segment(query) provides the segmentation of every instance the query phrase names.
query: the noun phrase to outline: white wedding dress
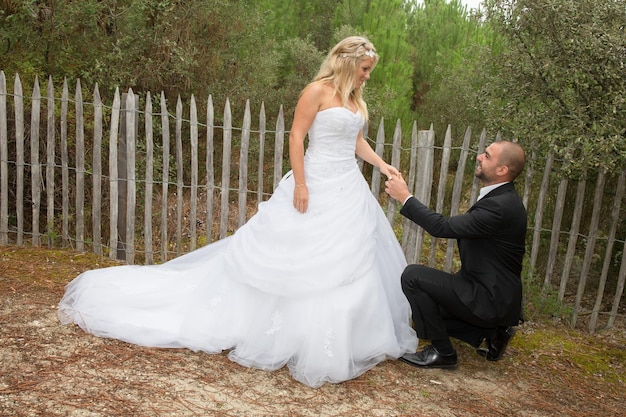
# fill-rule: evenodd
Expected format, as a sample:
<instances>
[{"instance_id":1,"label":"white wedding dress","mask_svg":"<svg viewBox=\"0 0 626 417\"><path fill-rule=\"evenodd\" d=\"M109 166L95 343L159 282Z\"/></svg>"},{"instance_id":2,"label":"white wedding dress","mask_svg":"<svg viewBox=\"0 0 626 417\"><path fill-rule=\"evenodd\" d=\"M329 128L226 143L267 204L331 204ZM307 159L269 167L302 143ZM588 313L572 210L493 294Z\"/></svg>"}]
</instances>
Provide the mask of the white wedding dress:
<instances>
[{"instance_id":1,"label":"white wedding dress","mask_svg":"<svg viewBox=\"0 0 626 417\"><path fill-rule=\"evenodd\" d=\"M415 351L418 339L409 324L410 307L401 290L400 277L406 263L402 250L383 212L358 168L355 156L355 139L364 122L361 116L341 107L334 107L318 113L309 132L309 144L305 157L305 173L309 196L309 209L304 215L293 208L294 182L290 172L283 178L272 197L259 205L258 212L233 235L160 265L111 267L85 272L69 283L59 306L59 319L65 324L73 322L91 334L151 347L185 348L213 353L230 350L229 358L244 366L273 370L287 365L294 379L316 388L327 382L337 383L356 377L382 361Z\"/></svg>"}]
</instances>

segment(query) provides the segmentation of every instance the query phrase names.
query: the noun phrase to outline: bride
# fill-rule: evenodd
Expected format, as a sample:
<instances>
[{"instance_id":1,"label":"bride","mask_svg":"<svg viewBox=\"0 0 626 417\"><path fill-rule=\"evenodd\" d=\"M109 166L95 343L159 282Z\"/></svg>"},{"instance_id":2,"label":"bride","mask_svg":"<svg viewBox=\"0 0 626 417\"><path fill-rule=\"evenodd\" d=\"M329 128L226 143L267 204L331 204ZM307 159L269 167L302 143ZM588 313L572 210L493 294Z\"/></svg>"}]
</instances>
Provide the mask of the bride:
<instances>
[{"instance_id":1,"label":"bride","mask_svg":"<svg viewBox=\"0 0 626 417\"><path fill-rule=\"evenodd\" d=\"M271 370L287 366L294 379L316 388L327 382L336 383L357 377L386 359L394 359L416 350L417 338L409 324L410 308L401 290L399 278L407 263L393 230L359 170L355 154L389 177L398 173L397 169L384 162L372 149L361 134L368 113L361 90L378 60L374 47L365 37L352 36L341 41L329 52L314 81L304 89L296 107L288 144L292 170L286 174L269 200L260 204L257 213L233 235L160 265L140 266L120 266L87 271L70 282L59 305L59 318L63 324L75 323L89 333L145 346L179 348L216 354L229 349L229 358L243 366ZM304 140L308 133L309 143L305 153Z\"/></svg>"}]
</instances>

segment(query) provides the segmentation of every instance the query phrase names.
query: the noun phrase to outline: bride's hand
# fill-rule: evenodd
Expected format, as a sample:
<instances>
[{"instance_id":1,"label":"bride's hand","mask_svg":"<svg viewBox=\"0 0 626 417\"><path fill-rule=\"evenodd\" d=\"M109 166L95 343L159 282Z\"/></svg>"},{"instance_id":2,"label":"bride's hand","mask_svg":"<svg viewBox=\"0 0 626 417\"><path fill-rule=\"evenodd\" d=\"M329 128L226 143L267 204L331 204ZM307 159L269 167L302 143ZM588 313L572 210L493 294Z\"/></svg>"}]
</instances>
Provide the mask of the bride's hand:
<instances>
[{"instance_id":1,"label":"bride's hand","mask_svg":"<svg viewBox=\"0 0 626 417\"><path fill-rule=\"evenodd\" d=\"M392 176L396 176L401 175L399 171L394 167L392 165L386 164L380 168L381 173L387 177L388 179L394 177Z\"/></svg>"},{"instance_id":2,"label":"bride's hand","mask_svg":"<svg viewBox=\"0 0 626 417\"><path fill-rule=\"evenodd\" d=\"M308 201L309 197L308 190L306 184L296 184L294 190L293 204L295 209L301 213L305 213L308 208Z\"/></svg>"}]
</instances>

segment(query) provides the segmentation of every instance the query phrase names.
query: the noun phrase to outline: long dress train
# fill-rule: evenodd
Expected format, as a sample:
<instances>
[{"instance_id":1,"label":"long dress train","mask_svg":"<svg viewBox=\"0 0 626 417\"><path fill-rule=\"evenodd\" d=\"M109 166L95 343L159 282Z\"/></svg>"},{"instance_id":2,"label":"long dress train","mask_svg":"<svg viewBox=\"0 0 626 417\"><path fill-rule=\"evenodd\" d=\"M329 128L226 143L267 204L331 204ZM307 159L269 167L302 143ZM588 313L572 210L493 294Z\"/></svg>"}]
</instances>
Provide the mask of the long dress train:
<instances>
[{"instance_id":1,"label":"long dress train","mask_svg":"<svg viewBox=\"0 0 626 417\"><path fill-rule=\"evenodd\" d=\"M407 263L393 230L359 170L355 156L355 139L364 122L360 115L340 106L318 112L309 132L309 144L305 157L305 172L310 201L306 214L297 213L292 204L294 183L291 173L286 174L270 199L260 204L257 213L233 235L160 265L140 266L120 266L86 271L68 284L58 312L62 324L75 323L89 333L145 346L179 348L215 353L230 349L229 358L243 366L274 370L287 365L294 379L316 388L327 382L337 383L356 377L382 361L415 351L418 339L409 324L410 308L400 288L400 276Z\"/></svg>"}]
</instances>

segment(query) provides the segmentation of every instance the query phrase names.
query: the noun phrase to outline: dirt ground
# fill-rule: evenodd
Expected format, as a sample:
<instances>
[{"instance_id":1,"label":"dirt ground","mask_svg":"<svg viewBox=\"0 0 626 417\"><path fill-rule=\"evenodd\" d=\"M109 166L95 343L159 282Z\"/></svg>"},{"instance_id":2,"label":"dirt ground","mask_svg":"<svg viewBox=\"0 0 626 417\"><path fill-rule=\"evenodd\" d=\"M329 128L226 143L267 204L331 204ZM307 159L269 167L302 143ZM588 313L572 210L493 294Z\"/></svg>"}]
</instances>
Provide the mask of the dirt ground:
<instances>
[{"instance_id":1,"label":"dirt ground","mask_svg":"<svg viewBox=\"0 0 626 417\"><path fill-rule=\"evenodd\" d=\"M89 254L70 251L0 246L0 416L257 416L439 416L626 416L626 331L621 327L591 335L557 322L528 322L520 327L504 358L498 362L488 362L463 343L456 343L461 362L456 370L418 370L398 361L386 361L354 380L313 389L294 381L286 369L273 372L245 368L229 361L226 354L211 355L183 350L145 348L114 340L96 338L73 326L61 326L56 317L56 306L66 283L83 270L111 265L111 261Z\"/></svg>"}]
</instances>

